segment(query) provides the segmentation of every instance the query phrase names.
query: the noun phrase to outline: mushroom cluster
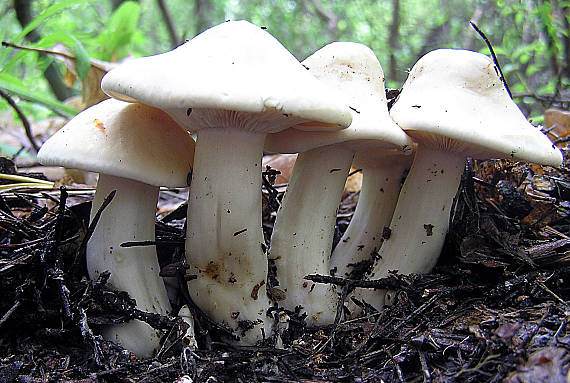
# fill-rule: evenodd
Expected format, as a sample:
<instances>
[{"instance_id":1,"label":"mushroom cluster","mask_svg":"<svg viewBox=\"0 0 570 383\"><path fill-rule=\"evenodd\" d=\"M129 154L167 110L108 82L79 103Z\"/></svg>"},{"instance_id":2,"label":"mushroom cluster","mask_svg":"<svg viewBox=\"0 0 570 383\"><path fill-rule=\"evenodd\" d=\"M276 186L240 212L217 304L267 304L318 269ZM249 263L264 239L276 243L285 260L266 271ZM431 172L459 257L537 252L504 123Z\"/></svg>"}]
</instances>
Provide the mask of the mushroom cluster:
<instances>
[{"instance_id":1,"label":"mushroom cluster","mask_svg":"<svg viewBox=\"0 0 570 383\"><path fill-rule=\"evenodd\" d=\"M505 87L492 60L483 54L465 50L439 49L426 54L412 68L399 96L390 112L393 119L418 144L412 166L402 187L390 225L391 235L381 246L377 260L370 274L371 278L385 277L392 269L404 274L428 272L433 268L442 249L449 224L449 215L467 157L483 160L494 158L514 159L555 166L562 166L562 154L540 130L529 123L510 96ZM377 291L365 292L367 302L380 309L384 303L384 294Z\"/></svg>"},{"instance_id":2,"label":"mushroom cluster","mask_svg":"<svg viewBox=\"0 0 570 383\"><path fill-rule=\"evenodd\" d=\"M56 165L100 173L91 211L91 221L109 194L115 192L112 202L102 211L94 232L87 245L86 253L88 274L93 279L97 279L101 273L107 271L111 273L108 283L115 289L125 291L135 300L139 309L148 312L165 315L171 312L171 308L165 286L159 275L159 267L155 246L133 247L121 247L122 243L132 241L155 241L155 215L160 186L184 187L193 162L194 142L189 134L178 126L167 114L157 109L141 104L132 104L110 99L85 109L42 145L38 155L39 161L45 165ZM119 343L129 350L141 356L150 356L159 346L160 334L144 322L134 320L124 324L109 326L103 330L104 337Z\"/></svg>"},{"instance_id":3,"label":"mushroom cluster","mask_svg":"<svg viewBox=\"0 0 570 383\"><path fill-rule=\"evenodd\" d=\"M359 43L339 42L328 44L301 63L268 32L246 21L230 21L208 29L170 52L129 61L110 71L102 80L102 89L112 98L82 112L44 144L39 154L40 162L97 171L100 175L92 210L92 220L109 193L117 191L113 202L103 211L87 250L87 263L91 279L110 270L109 283L116 289L127 291L141 310L167 315L172 310L159 271L154 246L122 248L121 243L129 241L154 241L154 220L159 185L184 187L191 176L187 218L185 252L191 278L187 285L191 300L204 314L234 335L227 340L249 346L281 332L283 314L272 317L271 312L306 314L308 325L331 324L337 314L337 291L331 286L311 283L303 278L309 274L329 274L352 278L385 276L391 269L404 273L427 272L434 266L445 238L452 199L456 192L466 158L511 158L556 166L562 164L561 152L538 130L529 124L507 93L492 61L482 54L461 50L437 50L426 55L414 66L394 107L388 112L382 67L371 49ZM264 151L299 154L276 220L270 243L265 242L261 219L261 162ZM103 329L104 335L141 356L148 357L159 347L160 334L143 322L133 321ZM336 248L332 248L336 216L343 188L351 165L363 169L363 186L353 219ZM385 303L384 291L355 292L356 297L380 309ZM268 260L275 262L275 278L268 278ZM191 324L191 313L185 307L180 314ZM389 226L392 235L383 241L382 232ZM375 262L371 271L361 266Z\"/></svg>"},{"instance_id":4,"label":"mushroom cluster","mask_svg":"<svg viewBox=\"0 0 570 383\"><path fill-rule=\"evenodd\" d=\"M228 326L239 336L242 343L252 344L270 335L272 322L266 313L271 305L267 293L267 278L268 268L261 222L261 162L266 134L294 127L312 130L339 130L347 127L351 121L350 109L339 93L330 89L308 72L297 59L266 31L246 21L223 23L206 31L171 52L131 61L108 73L103 79L102 88L112 96L128 101L135 100L165 110L185 129L197 133L196 150L188 205L186 251L190 272L198 276L188 286L191 297L197 305L215 320Z\"/></svg>"},{"instance_id":5,"label":"mushroom cluster","mask_svg":"<svg viewBox=\"0 0 570 383\"><path fill-rule=\"evenodd\" d=\"M347 176L355 153L370 150L399 153L403 157L411 153L412 141L390 118L386 104L383 70L372 50L364 45L350 42L336 42L325 46L303 61L303 65L320 80L332 88L341 91L349 101L352 114L352 124L346 129L335 132L307 132L294 128L268 135L265 145L268 150L276 152L299 152L290 181L275 222L269 255L276 265L276 277L286 296L281 305L291 311L300 306L307 315L307 325L331 324L335 318L337 301L336 292L332 286L310 283L302 278L309 274L328 274L331 267L331 255L336 215ZM335 258L336 263L343 263L349 251Z\"/></svg>"}]
</instances>

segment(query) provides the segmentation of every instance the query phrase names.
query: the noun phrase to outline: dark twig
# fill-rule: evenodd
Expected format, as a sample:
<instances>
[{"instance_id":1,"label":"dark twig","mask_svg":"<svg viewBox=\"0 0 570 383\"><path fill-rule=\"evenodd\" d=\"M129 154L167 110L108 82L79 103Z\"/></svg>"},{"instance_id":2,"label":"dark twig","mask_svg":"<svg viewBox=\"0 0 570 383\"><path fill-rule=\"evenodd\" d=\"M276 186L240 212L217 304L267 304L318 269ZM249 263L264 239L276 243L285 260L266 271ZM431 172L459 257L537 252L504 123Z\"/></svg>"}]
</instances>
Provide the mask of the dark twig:
<instances>
[{"instance_id":1,"label":"dark twig","mask_svg":"<svg viewBox=\"0 0 570 383\"><path fill-rule=\"evenodd\" d=\"M431 382L431 374L430 374L425 353L422 351L418 351L418 354L422 371L423 377L423 383L427 383Z\"/></svg>"},{"instance_id":2,"label":"dark twig","mask_svg":"<svg viewBox=\"0 0 570 383\"><path fill-rule=\"evenodd\" d=\"M350 177L355 174L362 172L362 171L361 167L360 169L356 169L348 174L348 177Z\"/></svg>"},{"instance_id":3,"label":"dark twig","mask_svg":"<svg viewBox=\"0 0 570 383\"><path fill-rule=\"evenodd\" d=\"M21 302L20 301L16 301L12 307L4 314L0 320L0 326L9 319L9 318L16 310L21 304Z\"/></svg>"},{"instance_id":4,"label":"dark twig","mask_svg":"<svg viewBox=\"0 0 570 383\"><path fill-rule=\"evenodd\" d=\"M479 29L479 27L472 21L470 21L471 26L475 29L476 32L480 35L487 45L489 49L494 63L499 73L500 78L504 85L506 90L508 93L511 99L513 98L512 94L504 76L493 48L490 41L489 40L483 31Z\"/></svg>"},{"instance_id":5,"label":"dark twig","mask_svg":"<svg viewBox=\"0 0 570 383\"><path fill-rule=\"evenodd\" d=\"M43 238L40 238L22 243L14 244L0 244L0 249L5 249L18 248L25 247L45 241L46 238L41 237Z\"/></svg>"},{"instance_id":6,"label":"dark twig","mask_svg":"<svg viewBox=\"0 0 570 383\"><path fill-rule=\"evenodd\" d=\"M99 208L97 212L90 223L88 228L85 234L85 236L78 250L78 256L81 256L85 251L88 242L95 230L97 224L100 218L102 213L107 206L111 203L116 193L116 190L112 190L109 194L105 199Z\"/></svg>"},{"instance_id":7,"label":"dark twig","mask_svg":"<svg viewBox=\"0 0 570 383\"><path fill-rule=\"evenodd\" d=\"M149 240L147 241L134 241L124 242L120 244L120 248L141 247L147 246L166 245L182 245L186 242L183 240L178 240L164 241L166 240L158 241Z\"/></svg>"},{"instance_id":8,"label":"dark twig","mask_svg":"<svg viewBox=\"0 0 570 383\"><path fill-rule=\"evenodd\" d=\"M338 332L339 328L340 321L344 307L344 303L348 295L352 291L353 287L352 284L348 283L343 286L343 287L337 303L337 309L334 320L333 325L333 329L325 342L313 352L313 356L314 355L321 353L325 348L334 338Z\"/></svg>"},{"instance_id":9,"label":"dark twig","mask_svg":"<svg viewBox=\"0 0 570 383\"><path fill-rule=\"evenodd\" d=\"M407 285L395 277L391 276L374 280L361 280L349 279L337 277L322 275L311 274L304 277L304 279L319 283L327 283L345 287L348 283L352 287L381 289L390 290L403 288Z\"/></svg>"},{"instance_id":10,"label":"dark twig","mask_svg":"<svg viewBox=\"0 0 570 383\"><path fill-rule=\"evenodd\" d=\"M67 318L71 318L71 313L69 297L69 291L65 285L62 267L62 261L58 254L58 249L61 242L64 228L65 208L68 195L65 186L60 186L60 200L56 217L56 222L54 230L52 245L50 256L54 259L54 267L51 273L52 278L54 279L60 292L65 316Z\"/></svg>"},{"instance_id":11,"label":"dark twig","mask_svg":"<svg viewBox=\"0 0 570 383\"><path fill-rule=\"evenodd\" d=\"M78 325L81 331L81 334L85 342L91 346L93 354L93 358L98 366L103 366L103 357L101 348L99 344L101 340L101 336L95 336L92 332L88 324L87 317L84 307L78 307Z\"/></svg>"},{"instance_id":12,"label":"dark twig","mask_svg":"<svg viewBox=\"0 0 570 383\"><path fill-rule=\"evenodd\" d=\"M167 6L164 0L157 0L157 3L161 12L168 31L170 40L173 47L176 47L179 43L179 39L177 35L175 25L173 21Z\"/></svg>"},{"instance_id":13,"label":"dark twig","mask_svg":"<svg viewBox=\"0 0 570 383\"><path fill-rule=\"evenodd\" d=\"M411 321L415 317L422 313L433 304L441 298L443 294L435 294L429 299L425 302L419 307L407 316L404 320L400 320L398 324L393 328L389 330L386 334L381 334L385 337L388 337L397 332L401 328ZM385 331L382 328L381 331ZM381 335L379 334L373 334L376 335Z\"/></svg>"},{"instance_id":14,"label":"dark twig","mask_svg":"<svg viewBox=\"0 0 570 383\"><path fill-rule=\"evenodd\" d=\"M16 112L21 120L25 130L26 135L30 143L36 152L38 151L40 147L34 140L32 131L31 126L28 120L22 111L8 93L1 89L0 90L0 94L10 105Z\"/></svg>"},{"instance_id":15,"label":"dark twig","mask_svg":"<svg viewBox=\"0 0 570 383\"><path fill-rule=\"evenodd\" d=\"M197 328L202 326L198 319L198 318L203 319L208 325L224 334L232 339L237 340L238 338L233 332L231 328L222 323L219 323L210 318L207 314L198 307L194 302L188 291L188 278L185 274L185 268L179 268L177 278L179 286L180 292L183 298L185 304L187 304L194 316L195 320L195 324ZM194 277L189 279L195 279Z\"/></svg>"}]
</instances>

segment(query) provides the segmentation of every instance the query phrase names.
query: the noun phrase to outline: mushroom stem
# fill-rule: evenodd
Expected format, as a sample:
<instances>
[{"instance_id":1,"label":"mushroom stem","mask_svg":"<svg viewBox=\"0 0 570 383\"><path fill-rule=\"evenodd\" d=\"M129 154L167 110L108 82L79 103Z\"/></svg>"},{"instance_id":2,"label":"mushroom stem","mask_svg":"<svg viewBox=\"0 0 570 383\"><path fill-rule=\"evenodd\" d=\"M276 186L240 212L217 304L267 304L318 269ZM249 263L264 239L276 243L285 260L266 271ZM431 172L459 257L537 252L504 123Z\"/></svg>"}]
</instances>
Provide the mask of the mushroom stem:
<instances>
[{"instance_id":1,"label":"mushroom stem","mask_svg":"<svg viewBox=\"0 0 570 383\"><path fill-rule=\"evenodd\" d=\"M386 277L390 270L397 270L400 274L421 273L428 272L436 263L444 243L449 225L449 217L451 206L459 184L465 161L465 156L458 153L434 150L419 144L411 169L402 187L390 225L391 233L389 238L384 240L379 252L379 256L370 275L370 279ZM379 309L383 306L385 291L371 291L361 291L361 296L366 302Z\"/></svg>"},{"instance_id":2,"label":"mushroom stem","mask_svg":"<svg viewBox=\"0 0 570 383\"><path fill-rule=\"evenodd\" d=\"M309 325L320 325L332 323L336 314L337 296L333 286L313 283L304 279L305 275L314 274L328 275L330 272L329 261L332 245L337 212L345 183L353 156L353 152L333 145L310 150L300 154L296 161L288 187L277 215L271 241L270 258L275 260L279 288L285 292L286 297L282 304L287 309L293 310L300 305L308 315L307 321Z\"/></svg>"},{"instance_id":3,"label":"mushroom stem","mask_svg":"<svg viewBox=\"0 0 570 383\"><path fill-rule=\"evenodd\" d=\"M339 276L360 279L363 275L367 268L355 267L359 262L372 260L372 255L379 250L384 228L389 226L398 198L403 173L408 164L405 160L400 164L392 163L388 166L371 167L362 169L363 174L362 185L357 205L351 222L331 255L330 264L332 270ZM354 271L359 271L358 275L352 275Z\"/></svg>"},{"instance_id":4,"label":"mushroom stem","mask_svg":"<svg viewBox=\"0 0 570 383\"><path fill-rule=\"evenodd\" d=\"M91 221L106 197L111 191L116 190L116 194L110 205L105 209L87 246L87 266L90 277L95 280L104 271L111 272L109 282L115 289L125 291L135 300L139 309L148 312L166 315L171 309L164 284L159 275L159 266L155 246L123 248L119 244L129 241L155 241L155 216L159 187L124 178L100 174L91 211ZM140 357L150 357L159 346L160 333L142 321L134 320L127 323L110 326L103 330L104 337L120 344Z\"/></svg>"},{"instance_id":5,"label":"mushroom stem","mask_svg":"<svg viewBox=\"0 0 570 383\"><path fill-rule=\"evenodd\" d=\"M187 259L193 273L197 273L197 279L189 282L190 293L196 304L216 321L227 324L238 334L243 344L252 344L270 334L270 322L266 312L270 305L266 290L267 265L261 219L261 163L265 134L226 128L205 128L198 131L188 209L186 248Z\"/></svg>"}]
</instances>

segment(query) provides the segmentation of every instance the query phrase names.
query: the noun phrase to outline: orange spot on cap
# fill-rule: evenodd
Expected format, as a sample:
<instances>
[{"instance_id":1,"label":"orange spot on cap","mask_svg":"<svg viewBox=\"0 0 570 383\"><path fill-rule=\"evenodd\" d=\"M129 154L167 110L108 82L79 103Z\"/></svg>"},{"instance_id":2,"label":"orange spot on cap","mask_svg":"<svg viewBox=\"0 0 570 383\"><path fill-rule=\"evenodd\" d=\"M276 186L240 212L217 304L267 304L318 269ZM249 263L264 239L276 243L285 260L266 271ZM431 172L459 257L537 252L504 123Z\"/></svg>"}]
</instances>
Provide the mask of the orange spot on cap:
<instances>
[{"instance_id":1,"label":"orange spot on cap","mask_svg":"<svg viewBox=\"0 0 570 383\"><path fill-rule=\"evenodd\" d=\"M105 131L105 127L103 123L99 120L98 119L94 119L94 123L96 128L99 129L103 134Z\"/></svg>"}]
</instances>

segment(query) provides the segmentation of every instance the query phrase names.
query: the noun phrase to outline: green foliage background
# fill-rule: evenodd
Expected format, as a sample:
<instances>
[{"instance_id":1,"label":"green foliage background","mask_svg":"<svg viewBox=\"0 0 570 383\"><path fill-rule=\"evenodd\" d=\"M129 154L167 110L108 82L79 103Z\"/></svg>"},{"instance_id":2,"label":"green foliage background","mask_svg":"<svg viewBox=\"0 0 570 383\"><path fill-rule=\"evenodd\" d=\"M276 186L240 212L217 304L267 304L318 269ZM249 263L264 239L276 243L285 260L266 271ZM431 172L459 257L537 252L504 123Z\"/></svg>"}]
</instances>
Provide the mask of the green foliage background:
<instances>
[{"instance_id":1,"label":"green foliage background","mask_svg":"<svg viewBox=\"0 0 570 383\"><path fill-rule=\"evenodd\" d=\"M471 49L489 53L484 43L469 26L469 20L474 19L492 42L509 83L524 111L532 117L539 118L545 108L553 104L549 96L559 100L568 100L568 27L570 0L479 0L471 1L449 0L208 0L163 0L172 19L177 42L191 38L205 28L230 19L247 19L257 24L266 26L297 58L302 59L329 42L337 40L360 42L372 47L384 68L388 87L400 87L406 77L407 71L421 55L432 49L443 47ZM173 48L173 41L159 7L160 0L142 0L138 2L114 0L35 0L31 2L34 19L25 29L19 24L11 1L0 4L0 40L48 49L60 41L78 57L78 76L85 76L89 58L111 61L163 52ZM49 115L56 109L65 114L74 113L56 101L43 77L43 72L53 58L40 57L37 53L2 47L0 51L0 87L20 97L18 101L25 111L38 118ZM25 39L26 33L35 28L42 35L41 40L32 44ZM396 29L391 28L396 21L394 10L397 5L399 9ZM6 101L0 101L0 111L8 108ZM61 63L57 65L63 76L65 69Z\"/></svg>"}]
</instances>

